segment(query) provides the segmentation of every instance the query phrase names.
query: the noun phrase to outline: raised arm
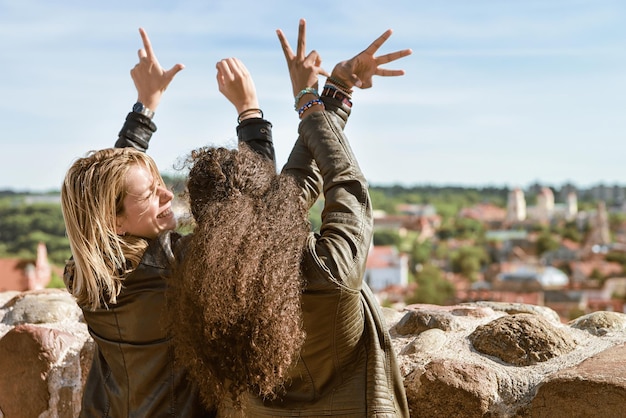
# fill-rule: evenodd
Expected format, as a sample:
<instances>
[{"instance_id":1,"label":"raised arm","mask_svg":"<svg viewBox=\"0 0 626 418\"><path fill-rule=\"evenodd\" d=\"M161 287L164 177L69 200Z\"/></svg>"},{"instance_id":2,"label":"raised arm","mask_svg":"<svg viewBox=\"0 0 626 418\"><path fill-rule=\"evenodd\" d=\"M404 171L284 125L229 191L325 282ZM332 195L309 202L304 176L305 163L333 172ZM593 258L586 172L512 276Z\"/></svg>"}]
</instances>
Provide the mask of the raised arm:
<instances>
[{"instance_id":1,"label":"raised arm","mask_svg":"<svg viewBox=\"0 0 626 418\"><path fill-rule=\"evenodd\" d=\"M329 110L323 102L316 102L312 105L299 103L296 95L296 108L300 105L305 108L300 114L302 121L299 128L299 138L286 166L287 171L301 175L312 163L308 159L312 159L322 178L325 199L320 236L310 245L305 267L312 273L317 270L321 286L326 275L330 273L332 281L356 289L360 288L370 244L373 224L371 205L368 192L368 186L344 133L341 119ZM375 53L392 33L388 30L363 51L352 58L336 65L325 86L321 96L332 97L336 106L351 108L353 87L371 88L373 75L386 76L397 76L405 73L401 70L383 70L378 66L411 54L409 49L375 57ZM319 56L315 53L304 56L304 21L301 19L298 43L298 52L293 54L282 32L278 32L289 67L294 92L314 86L318 74L322 73ZM316 92L307 91L310 101L317 101ZM314 282L307 285L315 287Z\"/></svg>"},{"instance_id":2,"label":"raised arm","mask_svg":"<svg viewBox=\"0 0 626 418\"><path fill-rule=\"evenodd\" d=\"M141 27L139 30L144 47L138 50L139 61L130 72L137 91L137 101L128 115L115 143L115 147L133 147L143 151L147 150L152 135L157 129L152 119L164 92L177 73L184 68L183 64L176 64L168 70L164 70L159 63L153 50L151 43L145 30Z\"/></svg>"},{"instance_id":3,"label":"raised arm","mask_svg":"<svg viewBox=\"0 0 626 418\"><path fill-rule=\"evenodd\" d=\"M275 162L275 152L273 144L271 123L263 118L263 113L260 108L255 86L252 77L243 63L238 58L228 58L220 61L216 64L217 74L217 81L219 90L234 106L238 114L237 123L238 142L247 144L258 153L270 159Z\"/></svg>"},{"instance_id":4,"label":"raised arm","mask_svg":"<svg viewBox=\"0 0 626 418\"><path fill-rule=\"evenodd\" d=\"M360 288L372 234L373 223L372 210L367 183L348 142L336 119L326 112L313 112L305 117L300 124L299 131L303 144L309 151L320 171L323 181L324 205L320 235L313 238L305 257L305 268L309 277L316 278L307 284L307 289L314 289L318 286L328 287L329 281L356 289Z\"/></svg>"},{"instance_id":5,"label":"raised arm","mask_svg":"<svg viewBox=\"0 0 626 418\"><path fill-rule=\"evenodd\" d=\"M294 108L297 112L301 103L318 99L318 75L323 74L328 75L321 66L321 58L315 50L305 56L306 46L306 21L301 18L299 25L297 47L297 53L293 52L283 31L279 29L276 32L286 60L292 85L294 101ZM282 171L294 177L298 182L302 190L302 197L308 209L314 204L321 192L322 179L312 155L304 143L299 136ZM344 119L347 120L347 112Z\"/></svg>"}]
</instances>

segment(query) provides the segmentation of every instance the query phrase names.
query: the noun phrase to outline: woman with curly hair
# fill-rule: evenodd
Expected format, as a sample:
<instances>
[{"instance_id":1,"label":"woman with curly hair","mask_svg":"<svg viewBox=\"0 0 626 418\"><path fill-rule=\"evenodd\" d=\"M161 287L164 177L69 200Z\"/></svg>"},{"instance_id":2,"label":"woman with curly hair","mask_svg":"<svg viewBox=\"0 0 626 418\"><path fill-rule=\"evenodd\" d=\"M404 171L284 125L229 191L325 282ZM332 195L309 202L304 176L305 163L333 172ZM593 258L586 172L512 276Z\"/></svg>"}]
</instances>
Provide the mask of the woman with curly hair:
<instances>
[{"instance_id":1,"label":"woman with curly hair","mask_svg":"<svg viewBox=\"0 0 626 418\"><path fill-rule=\"evenodd\" d=\"M224 396L239 396L252 388L266 396L271 396L287 375L289 368L295 361L305 337L301 324L300 298L302 286L299 271L301 253L310 229L305 209L299 200L300 190L292 176L276 175L274 166L243 145L237 151L223 148L198 150L192 154L188 185L192 213L197 224L185 248L177 277L185 277L172 283L169 296L172 328L178 357L189 369L208 405L216 405Z\"/></svg>"},{"instance_id":2,"label":"woman with curly hair","mask_svg":"<svg viewBox=\"0 0 626 418\"><path fill-rule=\"evenodd\" d=\"M352 87L371 88L372 75L399 76L404 71L383 69L378 66L411 54L410 49L375 57L375 53L391 34L388 30L359 55L336 65L320 96L317 91L317 76L324 73L319 55L314 51L305 56L305 21L300 20L297 53L293 53L282 31L277 31L290 71L296 109L300 117L299 136L282 174L275 174L269 165L249 150L201 149L192 155L188 186L190 204L197 226L176 269L179 281L170 288L170 320L177 360L188 369L207 407L217 408L218 416L269 417L286 416L408 417L408 408L401 376L379 306L363 278L373 228L372 210L366 182L343 131L351 106ZM313 234L307 226L307 211L322 192L325 198L321 230Z\"/></svg>"}]
</instances>

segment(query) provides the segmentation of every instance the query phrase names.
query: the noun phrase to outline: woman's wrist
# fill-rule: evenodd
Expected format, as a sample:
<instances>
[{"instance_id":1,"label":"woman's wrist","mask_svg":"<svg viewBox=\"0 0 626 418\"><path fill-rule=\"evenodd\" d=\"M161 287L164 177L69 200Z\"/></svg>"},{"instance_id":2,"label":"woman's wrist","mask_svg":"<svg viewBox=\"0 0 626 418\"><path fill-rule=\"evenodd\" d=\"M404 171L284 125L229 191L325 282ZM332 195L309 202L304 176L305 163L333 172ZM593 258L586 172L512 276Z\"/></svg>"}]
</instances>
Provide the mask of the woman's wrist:
<instances>
[{"instance_id":1,"label":"woman's wrist","mask_svg":"<svg viewBox=\"0 0 626 418\"><path fill-rule=\"evenodd\" d=\"M247 108L239 113L238 115L237 122L238 124L242 122L244 120L254 118L261 118L261 120L264 116L262 110L259 108Z\"/></svg>"},{"instance_id":2,"label":"woman's wrist","mask_svg":"<svg viewBox=\"0 0 626 418\"><path fill-rule=\"evenodd\" d=\"M323 111L325 108L324 104L317 95L314 99L310 100L297 109L298 114L300 119L302 119L312 112Z\"/></svg>"},{"instance_id":3,"label":"woman's wrist","mask_svg":"<svg viewBox=\"0 0 626 418\"><path fill-rule=\"evenodd\" d=\"M324 110L324 105L320 99L320 95L317 89L317 85L311 87L307 86L299 90L294 90L294 109L298 114L301 119L311 111L317 111Z\"/></svg>"},{"instance_id":4,"label":"woman's wrist","mask_svg":"<svg viewBox=\"0 0 626 418\"><path fill-rule=\"evenodd\" d=\"M327 77L327 82L333 84L341 89L350 93L351 94L354 86L350 80L346 80L341 78L334 73L332 73L331 76Z\"/></svg>"},{"instance_id":5,"label":"woman's wrist","mask_svg":"<svg viewBox=\"0 0 626 418\"><path fill-rule=\"evenodd\" d=\"M316 90L314 93L307 93L302 95L298 97L296 97L296 100L294 104L294 110L298 111L302 106L311 101L319 98L319 95Z\"/></svg>"},{"instance_id":6,"label":"woman's wrist","mask_svg":"<svg viewBox=\"0 0 626 418\"><path fill-rule=\"evenodd\" d=\"M352 106L352 90L347 90L330 81L330 77L324 86L322 90L321 97L329 97L335 99L351 108Z\"/></svg>"},{"instance_id":7,"label":"woman's wrist","mask_svg":"<svg viewBox=\"0 0 626 418\"><path fill-rule=\"evenodd\" d=\"M306 87L301 90L295 94L294 109L297 110L302 104L319 97L319 93L315 87Z\"/></svg>"},{"instance_id":8,"label":"woman's wrist","mask_svg":"<svg viewBox=\"0 0 626 418\"><path fill-rule=\"evenodd\" d=\"M300 120L302 120L306 118L307 116L316 112L321 112L325 109L323 105L321 106L314 106L307 109L301 114L299 116Z\"/></svg>"},{"instance_id":9,"label":"woman's wrist","mask_svg":"<svg viewBox=\"0 0 626 418\"><path fill-rule=\"evenodd\" d=\"M156 95L146 95L138 94L137 102L141 103L146 107L155 112L160 102L160 96Z\"/></svg>"}]
</instances>

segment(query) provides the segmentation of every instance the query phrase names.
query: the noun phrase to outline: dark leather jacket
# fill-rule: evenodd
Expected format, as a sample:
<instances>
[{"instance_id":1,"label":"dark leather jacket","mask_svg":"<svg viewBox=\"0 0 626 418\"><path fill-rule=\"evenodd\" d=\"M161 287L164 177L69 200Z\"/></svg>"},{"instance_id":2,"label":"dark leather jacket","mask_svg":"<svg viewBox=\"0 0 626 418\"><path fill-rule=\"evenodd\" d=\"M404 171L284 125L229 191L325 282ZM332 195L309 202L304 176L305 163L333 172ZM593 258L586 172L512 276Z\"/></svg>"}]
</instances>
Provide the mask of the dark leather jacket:
<instances>
[{"instance_id":1,"label":"dark leather jacket","mask_svg":"<svg viewBox=\"0 0 626 418\"><path fill-rule=\"evenodd\" d=\"M187 379L186 373L174 364L172 343L164 328L166 280L172 277L170 269L175 247L184 241L179 234L169 231L151 241L138 267L125 278L124 285L116 304L95 310L83 309L84 317L96 345L93 361L84 389L81 417L151 417L201 417L214 416L213 412L206 410L201 404L196 386ZM127 117L115 146L120 147L131 146L144 152L156 127L150 119L132 111ZM239 141L247 143L258 152L274 160L274 152L270 123L262 119L246 119L237 128ZM68 288L72 286L72 261L66 267L64 279Z\"/></svg>"},{"instance_id":2,"label":"dark leather jacket","mask_svg":"<svg viewBox=\"0 0 626 418\"><path fill-rule=\"evenodd\" d=\"M332 107L327 101L326 111L314 113L302 120L299 129L299 137L284 170L296 176L303 186L305 200L311 205L322 191L324 195L324 208L320 233L309 236L302 264L302 269L306 285L302 298L303 320L306 338L298 363L287 378L286 393L280 401L266 402L252 396L246 396L243 413L235 410L227 399L219 409L218 416L273 417L279 416L408 417L409 413L403 383L379 304L363 280L366 261L372 237L373 221L367 183L352 152L343 130L350 109L345 106Z\"/></svg>"}]
</instances>

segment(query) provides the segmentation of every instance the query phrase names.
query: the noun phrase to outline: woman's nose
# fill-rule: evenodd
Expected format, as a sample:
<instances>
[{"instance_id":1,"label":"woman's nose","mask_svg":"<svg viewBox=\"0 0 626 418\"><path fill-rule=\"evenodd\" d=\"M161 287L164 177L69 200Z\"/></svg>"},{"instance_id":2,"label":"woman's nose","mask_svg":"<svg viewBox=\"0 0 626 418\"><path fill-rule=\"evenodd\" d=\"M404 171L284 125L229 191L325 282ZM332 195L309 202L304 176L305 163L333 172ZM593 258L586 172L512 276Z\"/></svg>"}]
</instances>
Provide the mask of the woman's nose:
<instances>
[{"instance_id":1,"label":"woman's nose","mask_svg":"<svg viewBox=\"0 0 626 418\"><path fill-rule=\"evenodd\" d=\"M172 192L166 188L162 187L160 189L160 200L166 202L172 200L174 195L173 196L173 192Z\"/></svg>"}]
</instances>

